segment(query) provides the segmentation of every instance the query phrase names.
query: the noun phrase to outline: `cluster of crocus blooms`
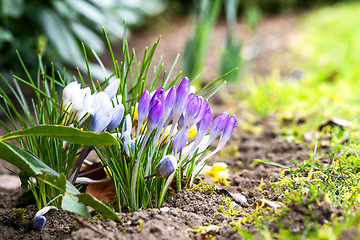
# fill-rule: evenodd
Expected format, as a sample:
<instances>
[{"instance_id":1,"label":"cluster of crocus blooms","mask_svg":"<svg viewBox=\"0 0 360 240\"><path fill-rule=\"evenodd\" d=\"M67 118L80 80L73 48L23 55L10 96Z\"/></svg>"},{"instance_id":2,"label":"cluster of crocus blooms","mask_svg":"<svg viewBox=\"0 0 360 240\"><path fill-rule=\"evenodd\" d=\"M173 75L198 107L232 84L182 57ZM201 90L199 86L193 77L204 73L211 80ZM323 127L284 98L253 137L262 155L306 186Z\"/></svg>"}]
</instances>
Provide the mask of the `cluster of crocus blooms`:
<instances>
[{"instance_id":1,"label":"cluster of crocus blooms","mask_svg":"<svg viewBox=\"0 0 360 240\"><path fill-rule=\"evenodd\" d=\"M118 91L120 80L115 78L103 91L92 93L89 87L82 89L80 84L76 81L72 82L65 87L62 94L62 102L63 108L66 112L68 117L74 116L74 119L81 124L86 122L85 120L91 117L91 121L86 130L98 133L108 130L112 132L119 126L122 121L124 113L124 107L121 103L122 98L121 95L116 95ZM72 168L69 174L69 178L74 182L79 181L77 178L81 167L87 156L91 150L90 146L85 146ZM66 147L68 143L64 143ZM70 126L73 126L72 122Z\"/></svg>"},{"instance_id":2,"label":"cluster of crocus blooms","mask_svg":"<svg viewBox=\"0 0 360 240\"><path fill-rule=\"evenodd\" d=\"M186 161L196 158L197 163L193 173L194 176L198 174L204 165L206 160L220 150L226 143L232 135L236 122L235 117L225 112L220 114L213 120L213 112L209 105L208 101L201 96L197 96L191 91L189 80L185 77L177 88L175 85L166 92L163 87L158 89L152 94L146 90L142 95L139 101L137 111L138 124L136 136L143 138L141 149L139 153L140 157L144 148L145 144L156 144L164 139L165 130L170 128L167 134L164 145L169 141L172 141L172 159L167 155L160 161L156 168L158 170L162 165L167 166L173 171L166 171L160 176L166 178L176 170L177 166L182 164ZM220 139L216 149L204 158L200 159L202 154L219 135ZM189 138L189 130L196 127L196 135L194 139ZM149 174L150 163L146 165L145 175ZM141 132L144 126L146 122L146 132L141 135ZM152 132L155 132L151 141L148 140ZM178 161L173 161L174 157ZM169 164L164 163L169 160Z\"/></svg>"},{"instance_id":3,"label":"cluster of crocus blooms","mask_svg":"<svg viewBox=\"0 0 360 240\"><path fill-rule=\"evenodd\" d=\"M124 112L124 107L121 103L121 95L116 96L120 82L120 80L116 79L109 84L104 90L91 94L91 91L89 87L82 89L80 84L75 81L70 83L64 88L62 97L64 109L70 114L75 114L75 119L79 121L83 121L89 113L92 117L91 122L87 130L99 133L109 128L111 132L121 123Z\"/></svg>"}]
</instances>

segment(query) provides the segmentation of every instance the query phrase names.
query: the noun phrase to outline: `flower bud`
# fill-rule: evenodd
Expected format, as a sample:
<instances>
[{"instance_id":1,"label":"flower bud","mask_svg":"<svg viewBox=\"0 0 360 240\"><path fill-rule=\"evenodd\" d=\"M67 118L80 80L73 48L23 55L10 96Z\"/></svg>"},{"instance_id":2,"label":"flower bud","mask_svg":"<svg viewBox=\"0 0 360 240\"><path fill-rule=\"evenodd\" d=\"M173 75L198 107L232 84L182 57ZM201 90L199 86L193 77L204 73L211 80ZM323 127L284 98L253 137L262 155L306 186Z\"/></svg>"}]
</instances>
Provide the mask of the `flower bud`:
<instances>
[{"instance_id":1,"label":"flower bud","mask_svg":"<svg viewBox=\"0 0 360 240\"><path fill-rule=\"evenodd\" d=\"M219 144L217 144L221 147L223 147L230 138L234 130L235 126L237 122L235 116L231 116L227 122L226 126L220 138Z\"/></svg>"},{"instance_id":2,"label":"flower bud","mask_svg":"<svg viewBox=\"0 0 360 240\"><path fill-rule=\"evenodd\" d=\"M178 153L185 147L188 140L189 129L190 128L186 127L184 128L178 132L177 133L174 138L173 147L173 152Z\"/></svg>"},{"instance_id":3,"label":"flower bud","mask_svg":"<svg viewBox=\"0 0 360 240\"><path fill-rule=\"evenodd\" d=\"M99 92L94 95L93 111L92 109L93 114L95 114L99 109L108 108L112 108L112 104L109 97L106 93L102 92Z\"/></svg>"},{"instance_id":4,"label":"flower bud","mask_svg":"<svg viewBox=\"0 0 360 240\"><path fill-rule=\"evenodd\" d=\"M102 132L106 129L109 124L111 120L111 112L112 108L100 108L94 115L92 118L92 119L88 128L88 131L92 131L96 133L98 133Z\"/></svg>"},{"instance_id":5,"label":"flower bud","mask_svg":"<svg viewBox=\"0 0 360 240\"><path fill-rule=\"evenodd\" d=\"M149 132L150 132L155 129L160 122L161 122L163 113L163 104L160 100L156 100L149 112L148 118L147 121L147 127Z\"/></svg>"},{"instance_id":6,"label":"flower bud","mask_svg":"<svg viewBox=\"0 0 360 240\"><path fill-rule=\"evenodd\" d=\"M176 98L176 94L177 88L176 86L172 86L174 87L170 88L167 94L165 101L163 116L163 121L166 121L170 115L175 103Z\"/></svg>"},{"instance_id":7,"label":"flower bud","mask_svg":"<svg viewBox=\"0 0 360 240\"><path fill-rule=\"evenodd\" d=\"M75 96L73 94L72 101L72 109L76 111L84 111L85 109L84 110L86 96L87 96L91 95L91 91L88 87L84 89L80 89Z\"/></svg>"},{"instance_id":8,"label":"flower bud","mask_svg":"<svg viewBox=\"0 0 360 240\"><path fill-rule=\"evenodd\" d=\"M184 124L185 126L189 126L193 125L194 120L197 114L197 112L199 109L199 98L195 96L188 101L186 108L184 112ZM189 96L190 98L190 95Z\"/></svg>"},{"instance_id":9,"label":"flower bud","mask_svg":"<svg viewBox=\"0 0 360 240\"><path fill-rule=\"evenodd\" d=\"M112 81L112 82L102 91L107 94L110 100L112 100L115 96L118 91L118 90L120 83L120 79L116 79Z\"/></svg>"},{"instance_id":10,"label":"flower bud","mask_svg":"<svg viewBox=\"0 0 360 240\"><path fill-rule=\"evenodd\" d=\"M220 135L220 134L225 128L229 118L229 114L225 112L224 112L220 114L214 119L210 132L210 137L211 141L215 139L216 137Z\"/></svg>"},{"instance_id":11,"label":"flower bud","mask_svg":"<svg viewBox=\"0 0 360 240\"><path fill-rule=\"evenodd\" d=\"M150 101L150 110L154 104L155 104L156 100L160 100L163 104L165 100L165 92L164 88L160 87L153 95Z\"/></svg>"},{"instance_id":12,"label":"flower bud","mask_svg":"<svg viewBox=\"0 0 360 240\"><path fill-rule=\"evenodd\" d=\"M112 114L111 120L109 124L110 132L113 132L117 126L121 123L124 113L124 106L121 104L120 104L116 106L112 109Z\"/></svg>"},{"instance_id":13,"label":"flower bud","mask_svg":"<svg viewBox=\"0 0 360 240\"><path fill-rule=\"evenodd\" d=\"M142 124L145 119L147 114L148 114L150 101L151 97L151 93L150 95L149 91L145 91L142 95L139 100L137 113L138 117L138 127L141 127Z\"/></svg>"},{"instance_id":14,"label":"flower bud","mask_svg":"<svg viewBox=\"0 0 360 240\"><path fill-rule=\"evenodd\" d=\"M187 101L189 93L190 85L189 81L187 77L184 77L184 78L178 87L176 93L176 98L173 110L173 122L177 122L177 121L181 115L185 107L185 105Z\"/></svg>"},{"instance_id":15,"label":"flower bud","mask_svg":"<svg viewBox=\"0 0 360 240\"><path fill-rule=\"evenodd\" d=\"M31 228L35 230L40 230L45 226L46 222L46 218L44 216L40 215L41 216L37 216L32 219L30 223Z\"/></svg>"},{"instance_id":16,"label":"flower bud","mask_svg":"<svg viewBox=\"0 0 360 240\"><path fill-rule=\"evenodd\" d=\"M197 127L197 136L200 138L204 137L210 127L212 120L213 116L213 112L212 112L211 108L208 108L204 114L201 120L198 122Z\"/></svg>"},{"instance_id":17,"label":"flower bud","mask_svg":"<svg viewBox=\"0 0 360 240\"><path fill-rule=\"evenodd\" d=\"M81 85L76 81L74 81L70 83L63 89L62 98L64 107L72 101L72 97L77 95L77 92L81 90L80 89Z\"/></svg>"},{"instance_id":18,"label":"flower bud","mask_svg":"<svg viewBox=\"0 0 360 240\"><path fill-rule=\"evenodd\" d=\"M208 108L209 104L207 99L205 99L201 96L197 97L199 98L199 110L195 118L195 123L198 123L203 117Z\"/></svg>"},{"instance_id":19,"label":"flower bud","mask_svg":"<svg viewBox=\"0 0 360 240\"><path fill-rule=\"evenodd\" d=\"M177 160L174 156L170 155L165 155L160 161L156 167L156 172L157 176L164 178L168 178L177 168Z\"/></svg>"}]
</instances>

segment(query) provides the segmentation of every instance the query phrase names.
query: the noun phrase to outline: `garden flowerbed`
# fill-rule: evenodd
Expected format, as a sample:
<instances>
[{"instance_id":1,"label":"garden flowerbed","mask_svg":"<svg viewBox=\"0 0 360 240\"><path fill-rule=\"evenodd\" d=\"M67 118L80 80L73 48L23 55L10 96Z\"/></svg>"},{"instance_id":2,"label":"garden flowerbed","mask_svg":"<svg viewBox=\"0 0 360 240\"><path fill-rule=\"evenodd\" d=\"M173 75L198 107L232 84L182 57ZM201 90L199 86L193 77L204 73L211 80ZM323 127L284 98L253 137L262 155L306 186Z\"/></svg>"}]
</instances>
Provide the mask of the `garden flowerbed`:
<instances>
[{"instance_id":1,"label":"garden flowerbed","mask_svg":"<svg viewBox=\"0 0 360 240\"><path fill-rule=\"evenodd\" d=\"M197 178L188 190L173 191L160 208L139 209L133 212L123 208L118 214L120 221L113 221L105 218L89 207L90 219L62 210L52 210L46 214L47 224L40 230L34 230L30 227L31 221L38 209L33 201L19 197L23 194L19 181L12 179L15 175L7 170L17 171L11 164L0 161L0 177L10 177L6 181L14 183L15 187L0 185L0 239L214 239L269 239L273 237L281 239L290 239L310 236L315 238L321 236L325 239L336 237L343 239L358 239L359 216L351 218L351 214L344 216L344 199L353 201L348 211L358 211L358 206L354 203L357 196L356 184L348 184L350 190L341 195L343 189L336 189L337 184L348 181L348 174L358 171L347 167L345 171L333 162L351 155L356 155L356 151L348 151L345 155L334 154L335 141L333 135L347 127L347 122L330 121L310 132L303 133L304 137L299 140L296 135L286 134L283 125L291 125L294 129L301 128L306 119L283 115L267 114L261 117L255 117L248 105L238 98L236 89L242 84L231 83L210 100L215 116L226 110L238 118L238 124L226 146L217 154L209 158L209 166L224 163L229 174L226 180L214 182L214 175L204 174ZM297 76L297 67L289 66L287 49L296 25L297 17L288 15L280 18L264 18L254 36L262 50L250 65L254 74L269 75L271 69L280 66L281 76L287 80L298 80L302 75ZM191 28L187 22L178 22L177 31L165 32L156 54L164 54L166 62L172 62L177 53L183 50L170 47L182 35ZM135 41L129 41L138 49L143 49L144 42L152 42L157 33L135 33ZM244 48L249 47L254 39L252 34L241 24L239 28L244 35ZM224 33L224 25L216 27L213 46L217 41L221 41L220 32ZM208 58L206 66L216 66L212 59L219 59L214 50ZM204 77L205 82L215 78L214 68L210 68ZM338 135L342 145L346 144L349 138L346 134ZM330 189L339 199L323 190ZM313 136L321 135L314 145ZM329 125L335 125L336 131L332 128L327 132ZM342 221L347 218L351 219L348 224ZM115 204L109 204L111 208L117 208ZM274 60L274 65L269 63Z\"/></svg>"}]
</instances>

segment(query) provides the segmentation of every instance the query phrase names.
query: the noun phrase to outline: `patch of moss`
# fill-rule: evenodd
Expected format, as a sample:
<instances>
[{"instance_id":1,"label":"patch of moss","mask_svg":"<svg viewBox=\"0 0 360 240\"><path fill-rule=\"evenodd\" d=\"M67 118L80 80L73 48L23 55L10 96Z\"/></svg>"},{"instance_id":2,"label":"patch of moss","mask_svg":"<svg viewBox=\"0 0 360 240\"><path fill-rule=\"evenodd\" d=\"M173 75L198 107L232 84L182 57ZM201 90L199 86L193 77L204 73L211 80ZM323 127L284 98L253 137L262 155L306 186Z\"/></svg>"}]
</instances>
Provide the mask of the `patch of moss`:
<instances>
[{"instance_id":1,"label":"patch of moss","mask_svg":"<svg viewBox=\"0 0 360 240\"><path fill-rule=\"evenodd\" d=\"M201 182L193 188L189 190L192 191L200 191L202 193L210 193L208 194L213 195L215 187L215 185L211 183L207 182L205 182L201 180Z\"/></svg>"},{"instance_id":2,"label":"patch of moss","mask_svg":"<svg viewBox=\"0 0 360 240\"><path fill-rule=\"evenodd\" d=\"M16 229L23 228L25 225L24 220L25 222L25 213L28 211L25 209L21 209L15 208L11 210L15 212L15 214L3 222L0 222L1 225L11 227Z\"/></svg>"},{"instance_id":3,"label":"patch of moss","mask_svg":"<svg viewBox=\"0 0 360 240\"><path fill-rule=\"evenodd\" d=\"M226 196L221 196L217 203L221 204L218 206L218 211L224 214L229 217L236 215L241 212L241 209L230 197Z\"/></svg>"}]
</instances>

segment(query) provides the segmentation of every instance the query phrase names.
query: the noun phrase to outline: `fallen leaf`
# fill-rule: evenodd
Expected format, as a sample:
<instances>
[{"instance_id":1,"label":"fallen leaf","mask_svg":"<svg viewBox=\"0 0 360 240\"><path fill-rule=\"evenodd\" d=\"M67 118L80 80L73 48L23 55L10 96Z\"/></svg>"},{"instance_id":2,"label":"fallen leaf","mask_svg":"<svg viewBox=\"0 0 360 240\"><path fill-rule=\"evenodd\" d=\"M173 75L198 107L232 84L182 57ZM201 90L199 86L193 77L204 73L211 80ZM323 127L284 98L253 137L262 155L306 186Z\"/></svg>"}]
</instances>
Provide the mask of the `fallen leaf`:
<instances>
[{"instance_id":1,"label":"fallen leaf","mask_svg":"<svg viewBox=\"0 0 360 240\"><path fill-rule=\"evenodd\" d=\"M115 200L116 198L116 194L115 189L113 185L112 181L105 181L107 182L90 183L87 187L85 193L87 193L91 195L101 201L106 202L110 202Z\"/></svg>"},{"instance_id":2,"label":"fallen leaf","mask_svg":"<svg viewBox=\"0 0 360 240\"><path fill-rule=\"evenodd\" d=\"M214 225L210 225L205 227L204 227L200 233L201 237L202 240L208 240L210 239L208 235L210 233L218 233L219 229L219 227Z\"/></svg>"},{"instance_id":3,"label":"fallen leaf","mask_svg":"<svg viewBox=\"0 0 360 240\"><path fill-rule=\"evenodd\" d=\"M224 194L230 196L236 203L241 204L246 203L247 201L246 197L240 193L233 193L227 190L228 189L221 188L217 186L215 186L214 190L219 194Z\"/></svg>"}]
</instances>

